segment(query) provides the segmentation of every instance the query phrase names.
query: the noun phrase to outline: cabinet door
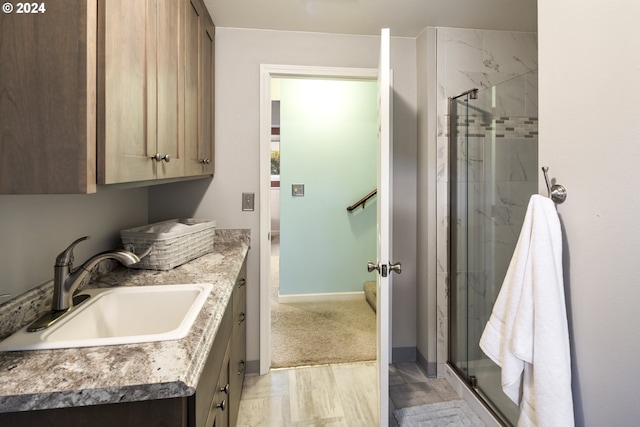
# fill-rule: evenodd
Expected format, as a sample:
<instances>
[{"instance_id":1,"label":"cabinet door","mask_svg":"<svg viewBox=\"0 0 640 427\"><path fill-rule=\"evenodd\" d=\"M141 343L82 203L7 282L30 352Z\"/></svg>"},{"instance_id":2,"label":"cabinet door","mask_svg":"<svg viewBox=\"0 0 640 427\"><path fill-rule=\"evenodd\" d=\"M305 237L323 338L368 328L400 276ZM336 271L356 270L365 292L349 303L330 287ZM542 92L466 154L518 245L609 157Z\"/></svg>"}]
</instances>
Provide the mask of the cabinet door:
<instances>
[{"instance_id":1,"label":"cabinet door","mask_svg":"<svg viewBox=\"0 0 640 427\"><path fill-rule=\"evenodd\" d=\"M229 413L229 392L230 388L229 381L229 366L230 346L227 345L223 365L219 375L214 398L212 402L208 419L206 425L208 427L222 427L235 426L235 424L230 424Z\"/></svg>"},{"instance_id":2,"label":"cabinet door","mask_svg":"<svg viewBox=\"0 0 640 427\"><path fill-rule=\"evenodd\" d=\"M214 41L213 37L214 29L203 3L198 0L187 0L185 7L185 14L184 37L185 41L184 94L185 175L190 176L212 174L214 169L213 148L213 105Z\"/></svg>"},{"instance_id":3,"label":"cabinet door","mask_svg":"<svg viewBox=\"0 0 640 427\"><path fill-rule=\"evenodd\" d=\"M146 400L86 406L78 406L62 408L23 411L10 413L0 413L0 426L21 426L73 427L88 426L95 427L156 426L189 427L187 416L187 398L169 398L165 399Z\"/></svg>"},{"instance_id":4,"label":"cabinet door","mask_svg":"<svg viewBox=\"0 0 640 427\"><path fill-rule=\"evenodd\" d=\"M96 119L94 107L96 96L95 84L96 62L95 50L97 11L96 3L79 0L47 0L46 13L34 14L0 13L0 194L53 193L78 193L95 192L95 151Z\"/></svg>"},{"instance_id":5,"label":"cabinet door","mask_svg":"<svg viewBox=\"0 0 640 427\"><path fill-rule=\"evenodd\" d=\"M206 159L200 157L200 147L202 143L201 115L200 97L204 95L199 91L201 44L201 37L203 17L202 4L197 0L188 0L185 9L185 38L186 42L185 57L185 166L187 175L198 175L203 173L203 167L206 163Z\"/></svg>"},{"instance_id":6,"label":"cabinet door","mask_svg":"<svg viewBox=\"0 0 640 427\"><path fill-rule=\"evenodd\" d=\"M164 160L156 161L156 178L172 178L184 175L184 122L182 118L184 114L184 87L183 83L184 63L184 47L180 44L185 42L182 36L185 0L157 0L157 22L156 32L157 46L156 50L157 54L157 146L156 151Z\"/></svg>"},{"instance_id":7,"label":"cabinet door","mask_svg":"<svg viewBox=\"0 0 640 427\"><path fill-rule=\"evenodd\" d=\"M215 153L214 149L215 145L214 136L214 113L215 91L214 87L215 53L214 33L215 29L213 25L208 19L203 19L204 27L201 33L201 47L202 51L201 56L201 90L202 94L201 99L201 129L202 141L198 148L198 157L205 160L202 169L202 174L213 174L215 169L214 164Z\"/></svg>"},{"instance_id":8,"label":"cabinet door","mask_svg":"<svg viewBox=\"0 0 640 427\"><path fill-rule=\"evenodd\" d=\"M157 162L150 159L156 152L156 66L146 66L156 64L156 35L157 29L156 0L103 0L99 2L98 75L98 183L105 184L155 179Z\"/></svg>"}]
</instances>

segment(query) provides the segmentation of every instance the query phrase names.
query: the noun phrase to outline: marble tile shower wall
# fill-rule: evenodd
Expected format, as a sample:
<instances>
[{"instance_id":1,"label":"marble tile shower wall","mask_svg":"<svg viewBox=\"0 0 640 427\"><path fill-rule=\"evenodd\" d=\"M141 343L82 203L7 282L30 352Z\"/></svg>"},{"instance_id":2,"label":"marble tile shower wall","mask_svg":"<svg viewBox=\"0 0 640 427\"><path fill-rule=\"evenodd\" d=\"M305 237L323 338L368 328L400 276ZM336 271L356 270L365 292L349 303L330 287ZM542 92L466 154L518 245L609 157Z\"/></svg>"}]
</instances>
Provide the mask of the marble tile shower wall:
<instances>
[{"instance_id":1,"label":"marble tile shower wall","mask_svg":"<svg viewBox=\"0 0 640 427\"><path fill-rule=\"evenodd\" d=\"M459 260L456 282L458 296L467 291L466 309L461 310L469 316L465 323L468 329L464 338L469 340L467 355L472 360L485 358L477 345L498 293L513 253L525 214L529 196L537 191L537 120L525 120L533 122L522 130L503 133L495 126L488 126L474 130L474 121L481 121L480 117L470 115L468 132L471 136L459 138L459 168L468 164L468 174L458 184L459 206L467 206L467 220L463 223L452 223L451 227L458 227L457 234L461 238L456 242L457 252L468 258L466 262ZM459 124L459 135L465 135L467 121Z\"/></svg>"},{"instance_id":2,"label":"marble tile shower wall","mask_svg":"<svg viewBox=\"0 0 640 427\"><path fill-rule=\"evenodd\" d=\"M469 201L477 214L470 221L470 232L477 237L468 271L456 273L469 275L470 292L469 297L469 334L479 337L490 312L494 294L502 283L496 283L495 277L504 275L517 239L529 196L537 190L537 35L532 33L437 28L438 133L437 138L438 171L437 182L437 297L437 344L438 375L442 374L448 355L448 311L449 185L448 98L473 88L480 89L479 98L473 102L469 117L469 154L471 159L469 173ZM469 349L471 358L482 357L472 345Z\"/></svg>"}]
</instances>

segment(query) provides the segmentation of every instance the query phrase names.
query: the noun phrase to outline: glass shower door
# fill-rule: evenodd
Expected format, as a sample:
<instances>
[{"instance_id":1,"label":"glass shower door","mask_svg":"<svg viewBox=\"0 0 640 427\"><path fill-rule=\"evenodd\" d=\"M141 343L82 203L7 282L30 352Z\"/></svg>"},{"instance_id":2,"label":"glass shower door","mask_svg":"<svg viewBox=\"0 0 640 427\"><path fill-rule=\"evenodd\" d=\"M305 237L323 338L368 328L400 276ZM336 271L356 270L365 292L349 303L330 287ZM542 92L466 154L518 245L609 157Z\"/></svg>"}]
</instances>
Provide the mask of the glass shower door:
<instances>
[{"instance_id":1,"label":"glass shower door","mask_svg":"<svg viewBox=\"0 0 640 427\"><path fill-rule=\"evenodd\" d=\"M518 407L505 396L501 388L500 369L480 350L479 341L501 287L519 235L530 196L537 192L537 111L526 89L537 88L537 74L529 73L495 86L450 100L450 275L450 318L449 355L450 363L477 394L508 424L517 424Z\"/></svg>"}]
</instances>

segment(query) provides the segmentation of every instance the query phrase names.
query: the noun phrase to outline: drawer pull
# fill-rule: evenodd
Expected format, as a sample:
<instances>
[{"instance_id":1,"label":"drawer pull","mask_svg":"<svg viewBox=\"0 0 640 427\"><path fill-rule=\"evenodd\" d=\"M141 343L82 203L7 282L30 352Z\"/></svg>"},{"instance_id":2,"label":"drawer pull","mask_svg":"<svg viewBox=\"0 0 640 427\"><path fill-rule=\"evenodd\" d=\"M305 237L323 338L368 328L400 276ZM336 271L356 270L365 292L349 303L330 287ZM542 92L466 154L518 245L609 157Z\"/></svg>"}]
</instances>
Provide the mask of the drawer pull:
<instances>
[{"instance_id":1,"label":"drawer pull","mask_svg":"<svg viewBox=\"0 0 640 427\"><path fill-rule=\"evenodd\" d=\"M244 322L246 318L246 314L243 312L241 312L239 316L238 324L240 325Z\"/></svg>"},{"instance_id":2,"label":"drawer pull","mask_svg":"<svg viewBox=\"0 0 640 427\"><path fill-rule=\"evenodd\" d=\"M246 365L245 361L243 360L242 359L239 363L239 366L238 375L240 375L244 372Z\"/></svg>"},{"instance_id":3,"label":"drawer pull","mask_svg":"<svg viewBox=\"0 0 640 427\"><path fill-rule=\"evenodd\" d=\"M229 384L227 383L224 387L220 388L220 391L223 392L228 395L229 391Z\"/></svg>"},{"instance_id":4,"label":"drawer pull","mask_svg":"<svg viewBox=\"0 0 640 427\"><path fill-rule=\"evenodd\" d=\"M220 403L216 405L217 408L222 410L223 411L225 410L226 406L226 399L224 400Z\"/></svg>"}]
</instances>

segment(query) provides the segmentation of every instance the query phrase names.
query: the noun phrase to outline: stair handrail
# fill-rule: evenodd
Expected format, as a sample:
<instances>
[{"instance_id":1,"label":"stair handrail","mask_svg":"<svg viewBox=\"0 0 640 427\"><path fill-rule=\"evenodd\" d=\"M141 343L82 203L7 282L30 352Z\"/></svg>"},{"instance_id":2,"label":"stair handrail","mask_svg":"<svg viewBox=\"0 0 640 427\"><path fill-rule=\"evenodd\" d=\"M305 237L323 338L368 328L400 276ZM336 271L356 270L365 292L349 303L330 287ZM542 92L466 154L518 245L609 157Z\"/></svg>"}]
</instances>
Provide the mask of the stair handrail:
<instances>
[{"instance_id":1,"label":"stair handrail","mask_svg":"<svg viewBox=\"0 0 640 427\"><path fill-rule=\"evenodd\" d=\"M360 206L362 206L364 210L366 202L371 198L377 194L377 189L375 189L369 193L358 201L352 205L347 207L347 211L351 212Z\"/></svg>"}]
</instances>

